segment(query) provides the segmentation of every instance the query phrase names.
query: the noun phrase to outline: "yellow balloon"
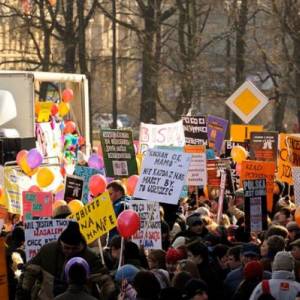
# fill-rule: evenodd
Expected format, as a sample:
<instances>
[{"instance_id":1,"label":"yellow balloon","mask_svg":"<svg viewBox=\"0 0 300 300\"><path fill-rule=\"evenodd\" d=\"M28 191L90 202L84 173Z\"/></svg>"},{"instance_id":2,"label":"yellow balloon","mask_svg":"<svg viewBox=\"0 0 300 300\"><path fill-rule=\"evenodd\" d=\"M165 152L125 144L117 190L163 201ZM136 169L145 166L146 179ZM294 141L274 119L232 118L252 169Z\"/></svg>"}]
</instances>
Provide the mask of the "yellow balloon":
<instances>
[{"instance_id":1,"label":"yellow balloon","mask_svg":"<svg viewBox=\"0 0 300 300\"><path fill-rule=\"evenodd\" d=\"M60 102L58 106L58 111L60 116L63 117L68 114L68 113L70 109L70 105L68 104L70 103Z\"/></svg>"},{"instance_id":2,"label":"yellow balloon","mask_svg":"<svg viewBox=\"0 0 300 300\"><path fill-rule=\"evenodd\" d=\"M38 168L32 169L28 166L27 161L27 155L24 155L20 160L19 165L21 169L25 174L29 176L33 176L38 170Z\"/></svg>"},{"instance_id":3,"label":"yellow balloon","mask_svg":"<svg viewBox=\"0 0 300 300\"><path fill-rule=\"evenodd\" d=\"M84 204L80 201L76 199L73 200L68 203L68 205L73 215L74 214L76 213L84 207Z\"/></svg>"},{"instance_id":4,"label":"yellow balloon","mask_svg":"<svg viewBox=\"0 0 300 300\"><path fill-rule=\"evenodd\" d=\"M40 168L37 174L36 180L39 187L46 187L50 185L53 181L55 176L52 170L46 167L42 167L44 168Z\"/></svg>"},{"instance_id":5,"label":"yellow balloon","mask_svg":"<svg viewBox=\"0 0 300 300\"><path fill-rule=\"evenodd\" d=\"M231 151L231 156L234 162L239 163L246 160L248 155L248 154L244 147L240 146L234 146Z\"/></svg>"}]
</instances>

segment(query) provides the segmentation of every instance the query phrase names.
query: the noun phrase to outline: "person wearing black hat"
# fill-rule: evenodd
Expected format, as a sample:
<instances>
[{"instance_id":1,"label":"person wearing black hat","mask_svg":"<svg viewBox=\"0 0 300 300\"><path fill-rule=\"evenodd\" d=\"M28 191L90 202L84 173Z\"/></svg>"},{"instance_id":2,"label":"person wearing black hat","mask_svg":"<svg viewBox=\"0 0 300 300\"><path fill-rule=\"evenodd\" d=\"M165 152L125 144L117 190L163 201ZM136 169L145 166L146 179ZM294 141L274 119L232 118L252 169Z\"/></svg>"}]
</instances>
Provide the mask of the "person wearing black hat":
<instances>
[{"instance_id":1,"label":"person wearing black hat","mask_svg":"<svg viewBox=\"0 0 300 300\"><path fill-rule=\"evenodd\" d=\"M64 272L64 266L70 258L77 256L84 258L89 265L91 274L90 278L95 284L101 278L102 265L100 259L93 251L88 248L85 240L82 234L81 235L79 224L76 222L70 221L66 229L61 234L58 240L49 243L42 246L37 255L30 260L25 266L23 275L19 283L16 295L17 300L28 300L32 299L43 300L49 300L62 293L66 290L67 284Z\"/></svg>"}]
</instances>

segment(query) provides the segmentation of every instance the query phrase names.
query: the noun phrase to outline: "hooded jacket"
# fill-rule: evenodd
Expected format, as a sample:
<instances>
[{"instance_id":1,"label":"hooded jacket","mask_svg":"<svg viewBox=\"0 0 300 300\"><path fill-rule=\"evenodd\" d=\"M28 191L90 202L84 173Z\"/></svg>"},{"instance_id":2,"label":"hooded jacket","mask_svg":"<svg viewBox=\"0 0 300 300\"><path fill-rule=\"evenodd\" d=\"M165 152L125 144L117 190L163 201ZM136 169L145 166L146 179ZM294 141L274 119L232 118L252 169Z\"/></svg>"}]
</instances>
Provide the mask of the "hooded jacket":
<instances>
[{"instance_id":1,"label":"hooded jacket","mask_svg":"<svg viewBox=\"0 0 300 300\"><path fill-rule=\"evenodd\" d=\"M286 271L272 271L272 277L269 281L270 293L276 300L295 300L296 296L300 290L300 283L296 282L294 272ZM251 295L250 300L257 300L261 296L263 292L262 287L262 283L259 283L256 287Z\"/></svg>"}]
</instances>

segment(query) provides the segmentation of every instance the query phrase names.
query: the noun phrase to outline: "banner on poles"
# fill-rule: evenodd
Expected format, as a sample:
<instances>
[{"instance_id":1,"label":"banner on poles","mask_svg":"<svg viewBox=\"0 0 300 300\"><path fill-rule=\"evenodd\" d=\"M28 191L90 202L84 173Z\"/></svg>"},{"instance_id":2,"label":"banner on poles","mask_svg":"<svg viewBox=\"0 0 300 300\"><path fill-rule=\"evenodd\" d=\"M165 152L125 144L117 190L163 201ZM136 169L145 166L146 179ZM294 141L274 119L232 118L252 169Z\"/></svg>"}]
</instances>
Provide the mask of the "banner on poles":
<instances>
[{"instance_id":1,"label":"banner on poles","mask_svg":"<svg viewBox=\"0 0 300 300\"><path fill-rule=\"evenodd\" d=\"M67 175L66 178L65 189L64 196L64 200L67 202L69 202L75 199L80 200L81 202L83 192L84 180L82 177L71 175Z\"/></svg>"},{"instance_id":2,"label":"banner on poles","mask_svg":"<svg viewBox=\"0 0 300 300\"><path fill-rule=\"evenodd\" d=\"M144 153L149 149L153 148L156 146L179 146L183 147L185 144L185 139L183 126L182 119L180 121L158 125L154 124L149 124L141 122L140 126L139 143L140 141L139 147L139 152Z\"/></svg>"},{"instance_id":3,"label":"banner on poles","mask_svg":"<svg viewBox=\"0 0 300 300\"><path fill-rule=\"evenodd\" d=\"M89 181L92 176L96 174L99 174L104 175L104 170L101 170L83 166L77 165L75 166L74 175L75 175L81 178L83 178L84 182L82 194L82 198L81 199L83 203L87 203L89 199Z\"/></svg>"},{"instance_id":4,"label":"banner on poles","mask_svg":"<svg viewBox=\"0 0 300 300\"><path fill-rule=\"evenodd\" d=\"M267 161L275 161L277 164L277 160L278 138L278 133L276 132L251 132L250 137L250 157L252 160Z\"/></svg>"},{"instance_id":5,"label":"banner on poles","mask_svg":"<svg viewBox=\"0 0 300 300\"><path fill-rule=\"evenodd\" d=\"M207 145L208 136L207 131L207 127L206 116L202 115L204 116L182 116L183 128L184 128L185 142L186 145Z\"/></svg>"},{"instance_id":6,"label":"banner on poles","mask_svg":"<svg viewBox=\"0 0 300 300\"><path fill-rule=\"evenodd\" d=\"M105 129L101 129L100 133L100 137L105 167L105 172L107 177L128 177L132 175L138 174L134 145L133 146L132 130Z\"/></svg>"},{"instance_id":7,"label":"banner on poles","mask_svg":"<svg viewBox=\"0 0 300 300\"><path fill-rule=\"evenodd\" d=\"M79 223L81 232L85 238L88 244L91 243L103 235L107 233L116 226L116 218L115 214L110 197L107 191L95 198L94 198L92 202L84 206L81 210L74 214L68 217L71 219L74 219Z\"/></svg>"},{"instance_id":8,"label":"banner on poles","mask_svg":"<svg viewBox=\"0 0 300 300\"><path fill-rule=\"evenodd\" d=\"M189 153L193 155L192 156L187 175L187 185L200 186L204 186L207 184L207 180L206 159L206 155L204 146L186 146L184 147L185 153Z\"/></svg>"},{"instance_id":9,"label":"banner on poles","mask_svg":"<svg viewBox=\"0 0 300 300\"><path fill-rule=\"evenodd\" d=\"M24 227L25 229L25 250L27 261L28 261L36 255L41 247L49 242L58 240L60 235L67 226L70 220L62 219L43 219L41 220L27 220Z\"/></svg>"},{"instance_id":10,"label":"banner on poles","mask_svg":"<svg viewBox=\"0 0 300 300\"><path fill-rule=\"evenodd\" d=\"M272 211L273 201L273 194L275 170L275 163L273 162L267 162L246 160L242 162L240 178L241 186L243 185L243 181L246 180L262 179L266 179L267 197L267 209L270 213Z\"/></svg>"},{"instance_id":11,"label":"banner on poles","mask_svg":"<svg viewBox=\"0 0 300 300\"><path fill-rule=\"evenodd\" d=\"M162 249L161 227L160 214L159 203L157 202L142 200L132 200L130 203L132 209L138 213L140 217L140 228L132 237L132 241L138 245L139 247L143 245L145 249Z\"/></svg>"},{"instance_id":12,"label":"banner on poles","mask_svg":"<svg viewBox=\"0 0 300 300\"><path fill-rule=\"evenodd\" d=\"M25 218L25 220L29 220L34 218L35 217L39 218L44 217L52 217L53 193L49 192L35 192L23 191L22 195L23 203L23 214Z\"/></svg>"},{"instance_id":13,"label":"banner on poles","mask_svg":"<svg viewBox=\"0 0 300 300\"><path fill-rule=\"evenodd\" d=\"M232 124L230 128L230 140L238 142L243 142L250 139L250 136L251 132L259 132L263 131L263 126L261 125L242 125Z\"/></svg>"},{"instance_id":14,"label":"banner on poles","mask_svg":"<svg viewBox=\"0 0 300 300\"><path fill-rule=\"evenodd\" d=\"M134 197L140 199L155 201L172 204L177 204L182 190L185 183L187 173L192 155L190 154L182 153L174 151L170 151L157 149L149 149L146 153L143 162L142 170L135 190Z\"/></svg>"},{"instance_id":15,"label":"banner on poles","mask_svg":"<svg viewBox=\"0 0 300 300\"><path fill-rule=\"evenodd\" d=\"M222 149L223 143L225 137L228 124L228 120L226 120L222 118L211 115L209 115L207 119L208 127L208 148L213 149L219 154L220 154Z\"/></svg>"},{"instance_id":16,"label":"banner on poles","mask_svg":"<svg viewBox=\"0 0 300 300\"><path fill-rule=\"evenodd\" d=\"M255 179L253 180L244 180L243 185L244 191L245 205L244 203L245 209L245 227L246 231L251 232L259 232L268 229L267 214L266 185L266 179Z\"/></svg>"}]
</instances>

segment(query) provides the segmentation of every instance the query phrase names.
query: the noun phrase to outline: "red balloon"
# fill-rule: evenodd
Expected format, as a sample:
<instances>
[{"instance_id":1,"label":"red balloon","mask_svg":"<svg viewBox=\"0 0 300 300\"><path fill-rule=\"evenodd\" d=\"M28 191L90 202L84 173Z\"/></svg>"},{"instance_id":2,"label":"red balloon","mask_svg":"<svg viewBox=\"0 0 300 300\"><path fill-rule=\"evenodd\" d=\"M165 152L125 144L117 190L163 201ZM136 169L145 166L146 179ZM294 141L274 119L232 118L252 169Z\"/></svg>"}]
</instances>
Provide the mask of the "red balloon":
<instances>
[{"instance_id":1,"label":"red balloon","mask_svg":"<svg viewBox=\"0 0 300 300\"><path fill-rule=\"evenodd\" d=\"M136 185L138 181L139 177L138 175L134 175L130 176L127 180L127 194L130 196L132 196L134 193Z\"/></svg>"},{"instance_id":2,"label":"red balloon","mask_svg":"<svg viewBox=\"0 0 300 300\"><path fill-rule=\"evenodd\" d=\"M66 102L67 103L71 101L72 99L73 101L74 94L72 89L68 88L66 89L62 92L62 98L63 102Z\"/></svg>"},{"instance_id":3,"label":"red balloon","mask_svg":"<svg viewBox=\"0 0 300 300\"><path fill-rule=\"evenodd\" d=\"M51 115L54 116L57 114L59 109L58 110L58 105L54 103L53 104L51 108Z\"/></svg>"},{"instance_id":4,"label":"red balloon","mask_svg":"<svg viewBox=\"0 0 300 300\"><path fill-rule=\"evenodd\" d=\"M96 174L92 176L89 181L89 188L90 192L94 197L99 195L103 193L104 192L106 188L107 182L104 176L103 176L99 174Z\"/></svg>"},{"instance_id":5,"label":"red balloon","mask_svg":"<svg viewBox=\"0 0 300 300\"><path fill-rule=\"evenodd\" d=\"M121 237L127 238L135 234L140 227L140 218L138 214L134 210L128 209L129 210L125 210L121 213L120 214L117 219L117 229Z\"/></svg>"},{"instance_id":6,"label":"red balloon","mask_svg":"<svg viewBox=\"0 0 300 300\"><path fill-rule=\"evenodd\" d=\"M38 186L34 185L32 186L27 190L30 192L41 192L42 191Z\"/></svg>"},{"instance_id":7,"label":"red balloon","mask_svg":"<svg viewBox=\"0 0 300 300\"><path fill-rule=\"evenodd\" d=\"M85 144L85 138L83 136L79 136L78 142L79 146L81 146Z\"/></svg>"},{"instance_id":8,"label":"red balloon","mask_svg":"<svg viewBox=\"0 0 300 300\"><path fill-rule=\"evenodd\" d=\"M70 134L74 133L76 129L76 125L75 122L71 121L66 121L64 125L65 126L64 129L64 134Z\"/></svg>"}]
</instances>

